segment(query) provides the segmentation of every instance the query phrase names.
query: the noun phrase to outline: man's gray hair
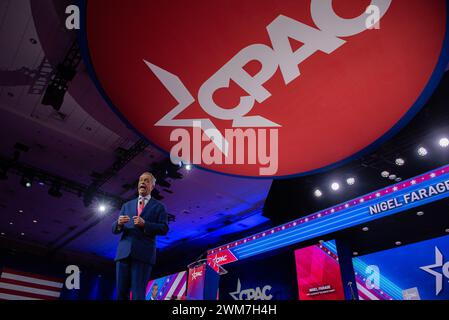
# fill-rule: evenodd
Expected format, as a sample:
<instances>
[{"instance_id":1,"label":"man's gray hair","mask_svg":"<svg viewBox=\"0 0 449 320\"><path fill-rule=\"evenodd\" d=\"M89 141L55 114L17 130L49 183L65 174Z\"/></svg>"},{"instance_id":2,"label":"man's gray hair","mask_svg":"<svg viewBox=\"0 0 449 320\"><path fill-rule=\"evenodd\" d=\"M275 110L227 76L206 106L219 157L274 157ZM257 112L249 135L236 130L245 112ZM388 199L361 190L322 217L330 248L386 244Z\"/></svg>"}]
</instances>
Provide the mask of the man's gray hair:
<instances>
[{"instance_id":1,"label":"man's gray hair","mask_svg":"<svg viewBox=\"0 0 449 320\"><path fill-rule=\"evenodd\" d=\"M155 186L156 182L156 178L154 176L151 172L145 172L140 176L145 175L149 175L151 177L152 181L153 188Z\"/></svg>"}]
</instances>

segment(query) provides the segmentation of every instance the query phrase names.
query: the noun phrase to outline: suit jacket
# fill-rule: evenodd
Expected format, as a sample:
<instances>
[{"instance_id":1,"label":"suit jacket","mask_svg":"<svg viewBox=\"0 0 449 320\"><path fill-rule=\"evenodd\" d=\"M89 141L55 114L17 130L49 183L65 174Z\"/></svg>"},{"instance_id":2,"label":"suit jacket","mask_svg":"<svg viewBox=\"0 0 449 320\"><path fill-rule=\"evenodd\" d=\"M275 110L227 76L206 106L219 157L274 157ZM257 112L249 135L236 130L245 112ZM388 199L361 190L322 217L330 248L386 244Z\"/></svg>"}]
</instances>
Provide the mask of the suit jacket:
<instances>
[{"instance_id":1,"label":"suit jacket","mask_svg":"<svg viewBox=\"0 0 449 320\"><path fill-rule=\"evenodd\" d=\"M134 226L132 217L137 215L137 198L126 203L121 207L120 215L128 215L131 220L119 229L117 219L112 226L112 232L115 234L122 234L118 246L115 261L130 257L148 264L155 264L156 260L156 235L166 235L168 232L168 219L166 210L163 204L151 197L140 215L145 221L144 228Z\"/></svg>"}]
</instances>

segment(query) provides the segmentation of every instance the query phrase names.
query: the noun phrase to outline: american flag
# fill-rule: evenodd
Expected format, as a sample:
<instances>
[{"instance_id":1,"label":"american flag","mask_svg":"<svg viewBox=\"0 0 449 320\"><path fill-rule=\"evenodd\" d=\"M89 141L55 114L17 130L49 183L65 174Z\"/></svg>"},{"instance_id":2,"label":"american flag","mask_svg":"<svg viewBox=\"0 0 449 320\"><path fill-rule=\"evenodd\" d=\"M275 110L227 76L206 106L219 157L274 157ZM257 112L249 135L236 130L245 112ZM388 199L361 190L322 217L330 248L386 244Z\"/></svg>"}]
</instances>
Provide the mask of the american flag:
<instances>
[{"instance_id":1,"label":"american flag","mask_svg":"<svg viewBox=\"0 0 449 320\"><path fill-rule=\"evenodd\" d=\"M63 280L35 274L4 268L2 271L0 278L0 300L54 300L59 299L63 285Z\"/></svg>"}]
</instances>

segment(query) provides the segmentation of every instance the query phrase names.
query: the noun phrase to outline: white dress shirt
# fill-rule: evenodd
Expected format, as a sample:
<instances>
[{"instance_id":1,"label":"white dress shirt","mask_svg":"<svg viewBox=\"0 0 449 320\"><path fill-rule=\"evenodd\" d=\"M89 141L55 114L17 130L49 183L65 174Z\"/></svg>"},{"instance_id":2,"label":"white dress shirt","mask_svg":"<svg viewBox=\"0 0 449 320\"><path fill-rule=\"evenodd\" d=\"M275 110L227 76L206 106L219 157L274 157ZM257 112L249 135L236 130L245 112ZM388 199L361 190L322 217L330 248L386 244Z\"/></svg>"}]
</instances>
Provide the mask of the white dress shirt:
<instances>
[{"instance_id":1,"label":"white dress shirt","mask_svg":"<svg viewBox=\"0 0 449 320\"><path fill-rule=\"evenodd\" d=\"M139 207L139 204L143 198L144 202L144 207L145 207L151 198L151 196L149 195L145 196L146 197L142 196L139 196L137 204L137 211Z\"/></svg>"}]
</instances>

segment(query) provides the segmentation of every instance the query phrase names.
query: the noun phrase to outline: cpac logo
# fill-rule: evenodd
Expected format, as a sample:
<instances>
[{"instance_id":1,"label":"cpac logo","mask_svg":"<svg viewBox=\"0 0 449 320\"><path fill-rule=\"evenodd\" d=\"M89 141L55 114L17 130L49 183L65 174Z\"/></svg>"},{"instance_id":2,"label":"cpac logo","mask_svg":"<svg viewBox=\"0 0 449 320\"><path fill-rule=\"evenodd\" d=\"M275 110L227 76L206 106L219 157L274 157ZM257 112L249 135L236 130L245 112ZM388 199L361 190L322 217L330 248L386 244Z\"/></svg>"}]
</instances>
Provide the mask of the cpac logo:
<instances>
[{"instance_id":1,"label":"cpac logo","mask_svg":"<svg viewBox=\"0 0 449 320\"><path fill-rule=\"evenodd\" d=\"M213 262L216 264L220 264L224 262L227 262L227 255L220 256L216 255L215 256L213 259Z\"/></svg>"},{"instance_id":2,"label":"cpac logo","mask_svg":"<svg viewBox=\"0 0 449 320\"><path fill-rule=\"evenodd\" d=\"M192 274L192 280L196 280L197 278L202 276L203 274L202 270L200 271L194 271Z\"/></svg>"},{"instance_id":3,"label":"cpac logo","mask_svg":"<svg viewBox=\"0 0 449 320\"><path fill-rule=\"evenodd\" d=\"M242 290L241 289L241 285L240 278L239 280L238 278L236 291L232 292L229 293L234 300L270 300L274 297L269 293L272 288L270 285L265 285L262 289L259 287Z\"/></svg>"},{"instance_id":4,"label":"cpac logo","mask_svg":"<svg viewBox=\"0 0 449 320\"><path fill-rule=\"evenodd\" d=\"M435 278L435 295L438 295L443 289L443 274L448 280L449 278L449 261L445 263L443 261L443 256L441 252L438 248L439 247L435 247L435 263L433 264L421 267L419 268L426 272L434 276ZM441 272L435 271L434 269L437 268L441 268Z\"/></svg>"},{"instance_id":5,"label":"cpac logo","mask_svg":"<svg viewBox=\"0 0 449 320\"><path fill-rule=\"evenodd\" d=\"M271 97L271 93L264 87L265 83L271 79L279 67L286 86L301 75L299 65L311 56L320 51L330 55L347 42L339 37L353 36L364 31L378 23L391 4L391 0L371 0L371 7L378 8L376 16L369 15L370 9L354 19L344 19L335 13L332 6L332 0L311 0L311 16L318 29L283 15L279 15L266 27L272 46L256 43L243 48L214 74L201 85L197 94L199 104L206 113L212 117L221 120L231 120L233 128L260 128L281 127L281 125L259 115L249 115L256 102L262 103ZM223 154L228 155L229 143L217 129L212 120L207 118L187 119L174 119L196 101L179 77L150 62L143 61L176 100L178 104L161 119L157 122L155 126L188 127L200 127L219 149ZM229 87L231 80L239 86L248 94L240 97L239 104L231 109L218 105L214 100L214 95L218 90ZM244 67L254 60L261 64L260 71L253 75L249 74ZM293 51L288 38L294 39L304 44L298 50Z\"/></svg>"}]
</instances>

